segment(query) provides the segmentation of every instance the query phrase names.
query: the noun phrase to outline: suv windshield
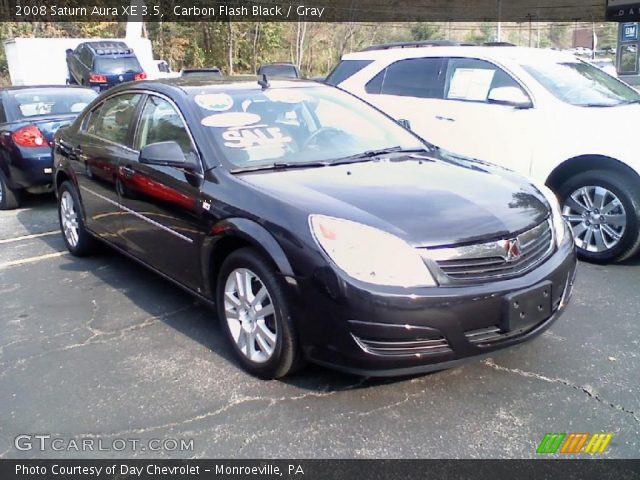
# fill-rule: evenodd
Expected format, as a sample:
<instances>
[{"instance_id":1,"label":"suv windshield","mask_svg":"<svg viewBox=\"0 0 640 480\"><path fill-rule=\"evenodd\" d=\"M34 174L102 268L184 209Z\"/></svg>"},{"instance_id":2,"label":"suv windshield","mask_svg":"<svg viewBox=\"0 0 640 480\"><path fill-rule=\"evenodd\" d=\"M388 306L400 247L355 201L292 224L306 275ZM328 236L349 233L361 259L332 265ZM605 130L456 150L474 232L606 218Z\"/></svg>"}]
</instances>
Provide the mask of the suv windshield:
<instances>
[{"instance_id":1,"label":"suv windshield","mask_svg":"<svg viewBox=\"0 0 640 480\"><path fill-rule=\"evenodd\" d=\"M121 57L119 58L96 58L94 64L94 72L101 74L117 74L137 72L141 72L142 70L136 58L132 57Z\"/></svg>"},{"instance_id":2,"label":"suv windshield","mask_svg":"<svg viewBox=\"0 0 640 480\"><path fill-rule=\"evenodd\" d=\"M640 94L636 91L594 66L581 61L559 62L537 62L533 64L523 64L522 67L541 84L556 97L567 103L578 106L605 107L640 101Z\"/></svg>"},{"instance_id":3,"label":"suv windshield","mask_svg":"<svg viewBox=\"0 0 640 480\"><path fill-rule=\"evenodd\" d=\"M286 89L246 90L230 93L198 93L192 97L200 109L202 125L209 130L212 137L233 169L248 169L282 164L303 166L307 164L341 159L368 153L371 157L373 151L391 148L395 150L423 150L429 147L392 120L350 95L335 89L324 87L303 87Z\"/></svg>"},{"instance_id":4,"label":"suv windshield","mask_svg":"<svg viewBox=\"0 0 640 480\"><path fill-rule=\"evenodd\" d=\"M92 90L80 88L38 88L36 89L23 89L8 92L10 111L8 112L13 119L18 119L43 115L63 115L81 112L98 94Z\"/></svg>"}]
</instances>

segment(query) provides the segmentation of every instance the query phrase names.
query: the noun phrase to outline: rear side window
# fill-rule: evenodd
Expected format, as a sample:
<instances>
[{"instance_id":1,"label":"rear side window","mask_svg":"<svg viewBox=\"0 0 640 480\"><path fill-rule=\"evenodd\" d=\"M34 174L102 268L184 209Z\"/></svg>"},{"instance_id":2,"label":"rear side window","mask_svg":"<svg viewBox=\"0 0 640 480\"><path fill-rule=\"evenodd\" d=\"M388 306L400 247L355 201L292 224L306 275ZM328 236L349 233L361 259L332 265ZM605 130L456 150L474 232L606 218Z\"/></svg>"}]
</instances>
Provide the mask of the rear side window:
<instances>
[{"instance_id":1,"label":"rear side window","mask_svg":"<svg viewBox=\"0 0 640 480\"><path fill-rule=\"evenodd\" d=\"M343 60L338 64L326 78L325 83L335 86L357 73L368 65L372 63L372 60Z\"/></svg>"},{"instance_id":2,"label":"rear side window","mask_svg":"<svg viewBox=\"0 0 640 480\"><path fill-rule=\"evenodd\" d=\"M486 102L490 92L494 89L504 87L513 87L523 90L518 82L504 71L492 63L482 60L470 58L450 58L448 62L445 90L445 98L451 100L461 100L481 102Z\"/></svg>"},{"instance_id":3,"label":"rear side window","mask_svg":"<svg viewBox=\"0 0 640 480\"><path fill-rule=\"evenodd\" d=\"M398 61L390 65L373 78L365 87L366 93L415 97L420 98L432 98L441 99L443 95L444 84L442 72L443 59L439 58L417 58Z\"/></svg>"},{"instance_id":4,"label":"rear side window","mask_svg":"<svg viewBox=\"0 0 640 480\"><path fill-rule=\"evenodd\" d=\"M138 94L123 94L111 98L107 100L97 109L91 112L90 116L85 126L88 133L109 141L122 145L127 145L127 137L129 126L133 118L137 104L142 96Z\"/></svg>"},{"instance_id":5,"label":"rear side window","mask_svg":"<svg viewBox=\"0 0 640 480\"><path fill-rule=\"evenodd\" d=\"M85 46L84 46L80 48L79 54L79 58L82 63L89 67L91 66L92 56L91 51Z\"/></svg>"}]
</instances>

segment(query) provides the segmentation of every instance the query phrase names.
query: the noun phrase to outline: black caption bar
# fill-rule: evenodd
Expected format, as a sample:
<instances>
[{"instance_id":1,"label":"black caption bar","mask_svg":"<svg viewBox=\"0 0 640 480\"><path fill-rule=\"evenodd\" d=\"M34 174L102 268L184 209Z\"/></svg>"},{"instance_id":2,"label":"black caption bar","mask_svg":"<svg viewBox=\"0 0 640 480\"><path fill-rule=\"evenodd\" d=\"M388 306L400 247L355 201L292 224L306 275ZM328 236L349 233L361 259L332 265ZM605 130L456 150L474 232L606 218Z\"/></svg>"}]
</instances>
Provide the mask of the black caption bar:
<instances>
[{"instance_id":1,"label":"black caption bar","mask_svg":"<svg viewBox=\"0 0 640 480\"><path fill-rule=\"evenodd\" d=\"M429 460L211 460L77 460L14 460L2 459L0 463L0 476L1 480L28 479L98 479L102 480L113 479L163 479L198 480L256 478L268 480L274 479L335 480L357 479L378 480L425 480L429 479L448 480L468 479L481 480L507 480L531 478L540 479L586 480L595 479L635 480L640 478L640 460Z\"/></svg>"},{"instance_id":2,"label":"black caption bar","mask_svg":"<svg viewBox=\"0 0 640 480\"><path fill-rule=\"evenodd\" d=\"M603 21L607 13L607 4L605 0L308 0L132 0L0 0L0 21L50 21L89 21L93 22L137 20L149 22L250 21L368 22L465 21L498 21L521 22L556 21Z\"/></svg>"}]
</instances>

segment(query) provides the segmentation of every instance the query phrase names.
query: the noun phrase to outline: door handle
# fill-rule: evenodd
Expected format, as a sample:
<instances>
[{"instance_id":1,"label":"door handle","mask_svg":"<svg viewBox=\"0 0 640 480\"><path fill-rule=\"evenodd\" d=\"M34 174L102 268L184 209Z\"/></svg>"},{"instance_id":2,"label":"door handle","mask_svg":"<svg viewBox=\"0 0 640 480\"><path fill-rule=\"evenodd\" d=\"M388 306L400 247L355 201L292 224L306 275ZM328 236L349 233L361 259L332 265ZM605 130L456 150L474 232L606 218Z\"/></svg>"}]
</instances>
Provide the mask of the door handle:
<instances>
[{"instance_id":1,"label":"door handle","mask_svg":"<svg viewBox=\"0 0 640 480\"><path fill-rule=\"evenodd\" d=\"M133 176L134 176L135 172L133 169L127 166L121 166L120 169L120 173L125 177L129 178Z\"/></svg>"},{"instance_id":2,"label":"door handle","mask_svg":"<svg viewBox=\"0 0 640 480\"><path fill-rule=\"evenodd\" d=\"M438 115L435 118L438 120L451 122L455 122L456 120L453 118L449 117L445 117Z\"/></svg>"}]
</instances>

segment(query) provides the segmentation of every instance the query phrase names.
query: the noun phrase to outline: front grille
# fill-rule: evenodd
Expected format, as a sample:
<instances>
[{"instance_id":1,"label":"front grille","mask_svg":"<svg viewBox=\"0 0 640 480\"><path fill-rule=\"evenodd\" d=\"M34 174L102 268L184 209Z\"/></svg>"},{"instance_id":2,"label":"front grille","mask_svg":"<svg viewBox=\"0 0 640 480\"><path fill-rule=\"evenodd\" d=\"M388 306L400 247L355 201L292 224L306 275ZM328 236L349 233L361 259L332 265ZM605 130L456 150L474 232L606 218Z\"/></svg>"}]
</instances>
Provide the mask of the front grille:
<instances>
[{"instance_id":1,"label":"front grille","mask_svg":"<svg viewBox=\"0 0 640 480\"><path fill-rule=\"evenodd\" d=\"M532 269L546 259L553 252L553 232L550 221L545 221L537 226L517 236L519 247L520 255L514 258L508 258L508 253L505 247L505 240L481 244L439 249L428 249L423 254L428 258L434 261L444 275L451 280L463 282L471 282L505 278L521 275Z\"/></svg>"},{"instance_id":2,"label":"front grille","mask_svg":"<svg viewBox=\"0 0 640 480\"><path fill-rule=\"evenodd\" d=\"M389 356L400 356L430 354L439 354L452 352L446 339L442 337L431 339L425 339L409 341L389 341L367 340L353 335L353 337L362 349L373 354Z\"/></svg>"}]
</instances>

